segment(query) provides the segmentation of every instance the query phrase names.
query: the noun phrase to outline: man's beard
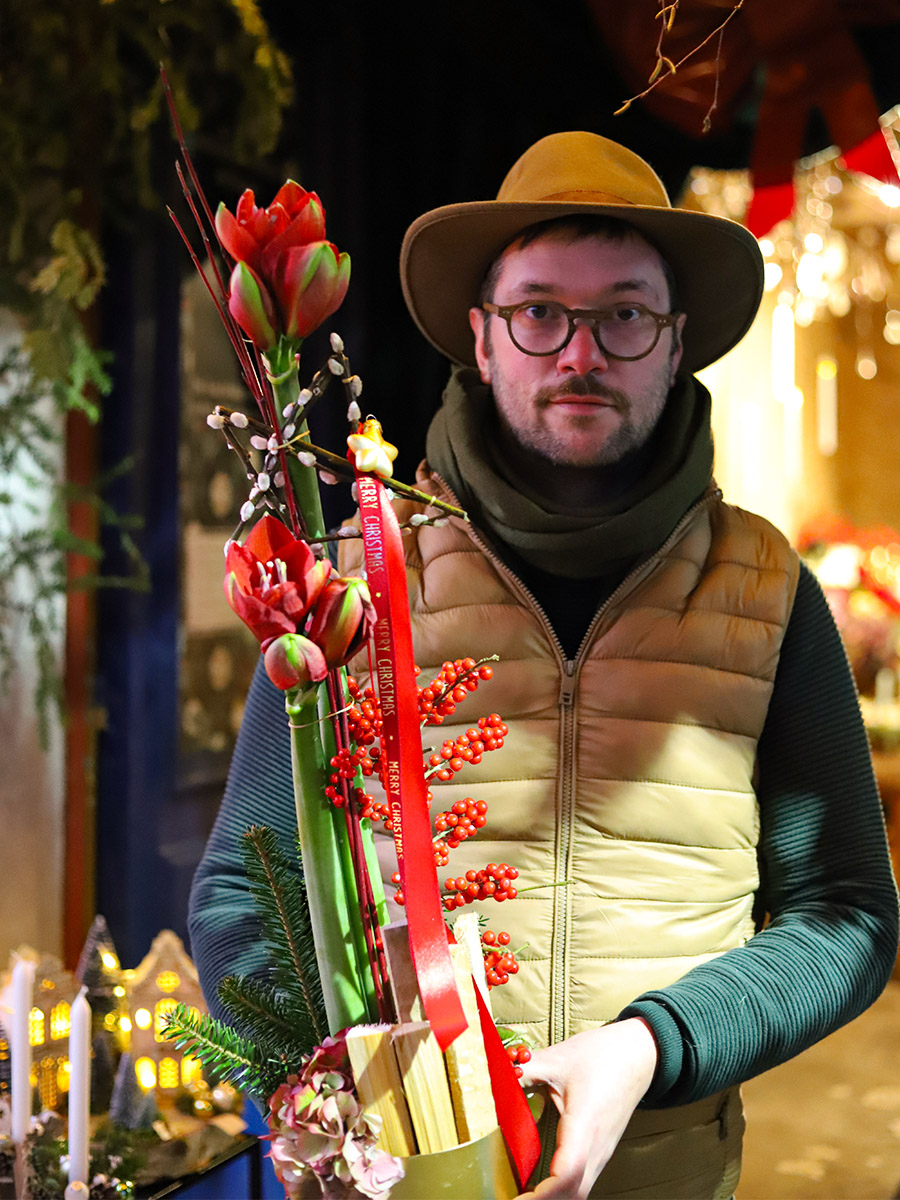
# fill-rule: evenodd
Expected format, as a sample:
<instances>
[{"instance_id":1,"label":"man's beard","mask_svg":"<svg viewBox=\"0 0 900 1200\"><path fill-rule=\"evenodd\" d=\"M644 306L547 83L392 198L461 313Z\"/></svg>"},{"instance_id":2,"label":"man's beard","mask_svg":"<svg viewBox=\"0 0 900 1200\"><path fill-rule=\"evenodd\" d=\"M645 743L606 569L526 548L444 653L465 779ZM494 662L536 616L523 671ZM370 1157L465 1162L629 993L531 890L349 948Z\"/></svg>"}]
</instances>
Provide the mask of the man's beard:
<instances>
[{"instance_id":1,"label":"man's beard","mask_svg":"<svg viewBox=\"0 0 900 1200\"><path fill-rule=\"evenodd\" d=\"M578 454L564 433L560 434L550 425L537 419L525 425L520 420L514 424L510 421L510 414L515 411L515 401L508 405L503 405L503 394L498 399L496 382L493 388L498 415L507 435L525 451L555 465L587 469L615 465L644 446L658 423L670 389L671 370L667 370L651 385L640 399L649 397L652 402L638 405L637 416L631 398L624 392L608 387L592 375L568 377L563 384L540 389L532 397L529 411L538 416L549 409L554 398L566 395L581 396L596 396L606 401L619 417L616 426L597 445L584 444L584 452ZM589 408L582 417L575 415L569 416L570 428L577 429L580 422L587 426L598 419L596 411Z\"/></svg>"}]
</instances>

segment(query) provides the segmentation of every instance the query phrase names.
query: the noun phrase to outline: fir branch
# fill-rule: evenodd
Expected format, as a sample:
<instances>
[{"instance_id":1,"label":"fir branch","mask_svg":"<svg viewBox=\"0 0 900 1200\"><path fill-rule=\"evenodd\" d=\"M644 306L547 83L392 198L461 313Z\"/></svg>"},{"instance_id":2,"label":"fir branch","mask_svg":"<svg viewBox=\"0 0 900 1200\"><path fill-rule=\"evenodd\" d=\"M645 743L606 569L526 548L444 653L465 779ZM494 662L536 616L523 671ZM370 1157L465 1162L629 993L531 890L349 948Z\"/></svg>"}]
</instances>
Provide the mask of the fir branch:
<instances>
[{"instance_id":1,"label":"fir branch","mask_svg":"<svg viewBox=\"0 0 900 1200\"><path fill-rule=\"evenodd\" d=\"M294 1010L281 993L271 985L254 979L229 976L222 980L217 991L219 999L230 1015L252 1040L264 1057L273 1058L283 1056L289 1063L296 1063L315 1048L317 1043L309 1027L297 1022Z\"/></svg>"},{"instance_id":2,"label":"fir branch","mask_svg":"<svg viewBox=\"0 0 900 1200\"><path fill-rule=\"evenodd\" d=\"M283 1081L286 1073L284 1061L264 1058L255 1046L227 1025L208 1015L201 1015L184 1004L178 1004L167 1016L163 1032L166 1038L198 1060L217 1082L229 1082L241 1090L246 1090L267 1098Z\"/></svg>"},{"instance_id":3,"label":"fir branch","mask_svg":"<svg viewBox=\"0 0 900 1200\"><path fill-rule=\"evenodd\" d=\"M259 913L264 935L273 956L275 982L308 1022L318 1044L329 1032L317 962L305 884L299 871L292 867L278 846L274 831L264 826L253 826L244 834L244 858L246 871Z\"/></svg>"}]
</instances>

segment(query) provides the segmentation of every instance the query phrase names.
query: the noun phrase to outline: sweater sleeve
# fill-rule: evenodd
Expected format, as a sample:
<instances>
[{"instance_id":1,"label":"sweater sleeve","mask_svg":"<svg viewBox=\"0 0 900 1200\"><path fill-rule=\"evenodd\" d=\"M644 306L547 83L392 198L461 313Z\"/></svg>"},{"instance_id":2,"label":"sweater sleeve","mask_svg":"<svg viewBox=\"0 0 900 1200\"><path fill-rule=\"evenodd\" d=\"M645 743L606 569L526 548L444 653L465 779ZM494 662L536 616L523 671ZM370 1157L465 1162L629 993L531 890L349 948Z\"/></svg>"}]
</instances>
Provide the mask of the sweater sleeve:
<instances>
[{"instance_id":1,"label":"sweater sleeve","mask_svg":"<svg viewBox=\"0 0 900 1200\"><path fill-rule=\"evenodd\" d=\"M766 723L758 747L758 794L761 824L759 854L764 928L744 945L695 968L671 986L639 996L619 1016L644 1018L655 1036L661 1053L656 1075L642 1105L659 1108L693 1101L744 1081L787 1060L858 1015L877 998L891 974L898 948L897 896L887 847L883 816L852 675L826 599L813 575L802 567L794 605L787 627Z\"/></svg>"},{"instance_id":2,"label":"sweater sleeve","mask_svg":"<svg viewBox=\"0 0 900 1200\"><path fill-rule=\"evenodd\" d=\"M293 858L296 841L296 819L292 785L290 741L283 693L275 689L264 673L261 657L249 691L222 803L194 878L189 902L188 927L192 954L209 1010L218 1019L229 1020L215 995L220 981L229 974L265 976L266 959L260 938L260 929L244 868L241 847L243 833L253 824L272 827L286 852Z\"/></svg>"}]
</instances>

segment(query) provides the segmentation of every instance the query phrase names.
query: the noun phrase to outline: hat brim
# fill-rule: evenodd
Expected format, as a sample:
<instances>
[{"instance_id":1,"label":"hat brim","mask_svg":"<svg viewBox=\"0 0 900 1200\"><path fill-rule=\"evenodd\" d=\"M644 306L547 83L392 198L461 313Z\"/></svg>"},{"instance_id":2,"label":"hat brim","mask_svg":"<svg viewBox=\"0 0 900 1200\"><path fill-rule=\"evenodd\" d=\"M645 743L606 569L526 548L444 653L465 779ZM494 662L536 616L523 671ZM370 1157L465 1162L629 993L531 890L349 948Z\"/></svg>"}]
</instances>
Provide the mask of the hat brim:
<instances>
[{"instance_id":1,"label":"hat brim","mask_svg":"<svg viewBox=\"0 0 900 1200\"><path fill-rule=\"evenodd\" d=\"M425 213L410 226L402 244L400 269L403 292L411 315L426 338L452 361L475 367L474 342L468 318L469 309L476 303L487 266L516 235L534 223L563 216L592 214L620 219L637 229L660 253L672 269L678 285L678 309L687 315L684 331L682 367L692 373L717 360L743 338L755 316L763 293L763 261L755 237L736 222L702 213L661 207L545 201L513 202L485 201L450 205Z\"/></svg>"}]
</instances>

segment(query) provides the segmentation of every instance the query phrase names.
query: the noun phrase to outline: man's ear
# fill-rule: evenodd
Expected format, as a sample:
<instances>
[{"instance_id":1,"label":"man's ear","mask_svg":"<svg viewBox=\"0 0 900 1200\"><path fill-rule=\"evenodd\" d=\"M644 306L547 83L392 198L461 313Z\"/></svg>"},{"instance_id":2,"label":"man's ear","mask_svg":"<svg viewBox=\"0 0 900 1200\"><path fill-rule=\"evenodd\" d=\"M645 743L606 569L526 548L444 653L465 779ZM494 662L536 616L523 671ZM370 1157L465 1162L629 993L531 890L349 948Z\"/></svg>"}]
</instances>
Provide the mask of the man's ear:
<instances>
[{"instance_id":1,"label":"man's ear","mask_svg":"<svg viewBox=\"0 0 900 1200\"><path fill-rule=\"evenodd\" d=\"M476 361L482 382L486 384L491 383L489 354L487 348L487 340L485 324L487 316L483 310L473 306L469 311L469 323L474 335Z\"/></svg>"}]
</instances>

